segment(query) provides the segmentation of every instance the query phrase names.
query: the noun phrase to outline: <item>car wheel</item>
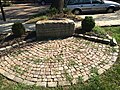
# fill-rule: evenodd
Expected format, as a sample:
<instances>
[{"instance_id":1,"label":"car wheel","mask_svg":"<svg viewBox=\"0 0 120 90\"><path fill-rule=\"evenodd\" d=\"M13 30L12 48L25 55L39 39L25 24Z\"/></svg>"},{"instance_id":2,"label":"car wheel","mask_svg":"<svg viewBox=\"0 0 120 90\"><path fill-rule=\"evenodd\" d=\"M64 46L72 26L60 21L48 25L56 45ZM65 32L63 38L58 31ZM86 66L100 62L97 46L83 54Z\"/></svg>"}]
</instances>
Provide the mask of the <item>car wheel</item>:
<instances>
[{"instance_id":1,"label":"car wheel","mask_svg":"<svg viewBox=\"0 0 120 90\"><path fill-rule=\"evenodd\" d=\"M80 9L74 9L72 12L73 14L78 15L82 12L81 11Z\"/></svg>"},{"instance_id":2,"label":"car wheel","mask_svg":"<svg viewBox=\"0 0 120 90\"><path fill-rule=\"evenodd\" d=\"M111 7L107 9L108 14L109 13L113 13L114 12L114 8L112 7Z\"/></svg>"},{"instance_id":3,"label":"car wheel","mask_svg":"<svg viewBox=\"0 0 120 90\"><path fill-rule=\"evenodd\" d=\"M42 0L41 5L45 5L46 4L44 0L43 2Z\"/></svg>"}]
</instances>

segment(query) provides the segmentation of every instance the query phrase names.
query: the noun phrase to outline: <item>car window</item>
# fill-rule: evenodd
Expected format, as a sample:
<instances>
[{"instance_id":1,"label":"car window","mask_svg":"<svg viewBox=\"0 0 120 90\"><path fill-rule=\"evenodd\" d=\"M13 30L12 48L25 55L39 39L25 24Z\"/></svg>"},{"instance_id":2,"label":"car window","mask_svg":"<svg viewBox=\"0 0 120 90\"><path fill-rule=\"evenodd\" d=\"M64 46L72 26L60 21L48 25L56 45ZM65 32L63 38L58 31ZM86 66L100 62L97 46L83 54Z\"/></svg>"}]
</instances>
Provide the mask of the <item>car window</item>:
<instances>
[{"instance_id":1,"label":"car window","mask_svg":"<svg viewBox=\"0 0 120 90\"><path fill-rule=\"evenodd\" d=\"M70 5L74 4L72 5L77 4L91 4L91 1L89 0L69 0L68 4Z\"/></svg>"},{"instance_id":2,"label":"car window","mask_svg":"<svg viewBox=\"0 0 120 90\"><path fill-rule=\"evenodd\" d=\"M98 4L102 3L101 0L92 0L93 5L94 4Z\"/></svg>"},{"instance_id":3,"label":"car window","mask_svg":"<svg viewBox=\"0 0 120 90\"><path fill-rule=\"evenodd\" d=\"M91 1L89 0L83 0L83 2L82 0L83 4L91 4Z\"/></svg>"},{"instance_id":4,"label":"car window","mask_svg":"<svg viewBox=\"0 0 120 90\"><path fill-rule=\"evenodd\" d=\"M78 1L80 0L69 0L68 4L72 5L73 4L78 4Z\"/></svg>"},{"instance_id":5,"label":"car window","mask_svg":"<svg viewBox=\"0 0 120 90\"><path fill-rule=\"evenodd\" d=\"M84 0L78 0L79 5L80 4L84 4L83 3Z\"/></svg>"}]
</instances>

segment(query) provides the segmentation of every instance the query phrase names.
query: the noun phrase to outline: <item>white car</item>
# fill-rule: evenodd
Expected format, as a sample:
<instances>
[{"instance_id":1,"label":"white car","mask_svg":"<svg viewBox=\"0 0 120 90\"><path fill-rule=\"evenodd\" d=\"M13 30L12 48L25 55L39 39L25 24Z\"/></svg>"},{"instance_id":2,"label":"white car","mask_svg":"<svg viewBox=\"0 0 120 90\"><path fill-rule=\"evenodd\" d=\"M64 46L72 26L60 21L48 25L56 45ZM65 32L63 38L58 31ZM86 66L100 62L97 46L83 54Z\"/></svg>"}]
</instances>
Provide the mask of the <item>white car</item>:
<instances>
[{"instance_id":1,"label":"white car","mask_svg":"<svg viewBox=\"0 0 120 90\"><path fill-rule=\"evenodd\" d=\"M97 12L102 11L103 12L104 11L110 13L111 13L120 9L120 4L116 2L105 0L68 0L67 7L67 8L71 9L73 13L77 15L83 12Z\"/></svg>"}]
</instances>

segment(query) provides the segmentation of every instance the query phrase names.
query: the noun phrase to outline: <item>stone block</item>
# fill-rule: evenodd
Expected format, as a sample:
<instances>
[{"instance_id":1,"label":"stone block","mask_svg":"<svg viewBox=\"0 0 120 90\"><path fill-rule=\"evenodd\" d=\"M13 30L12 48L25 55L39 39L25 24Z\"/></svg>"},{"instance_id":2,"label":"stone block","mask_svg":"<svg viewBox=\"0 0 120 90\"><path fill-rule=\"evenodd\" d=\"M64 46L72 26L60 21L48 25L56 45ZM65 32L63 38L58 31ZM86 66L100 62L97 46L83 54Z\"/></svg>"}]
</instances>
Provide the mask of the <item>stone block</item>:
<instances>
[{"instance_id":1,"label":"stone block","mask_svg":"<svg viewBox=\"0 0 120 90\"><path fill-rule=\"evenodd\" d=\"M38 82L37 81L36 86L41 86L46 87L47 86L47 82Z\"/></svg>"},{"instance_id":2,"label":"stone block","mask_svg":"<svg viewBox=\"0 0 120 90\"><path fill-rule=\"evenodd\" d=\"M57 86L57 82L48 82L48 87L56 87Z\"/></svg>"},{"instance_id":3,"label":"stone block","mask_svg":"<svg viewBox=\"0 0 120 90\"><path fill-rule=\"evenodd\" d=\"M115 38L113 38L110 42L111 47L112 46L116 46L117 44L117 42Z\"/></svg>"},{"instance_id":4,"label":"stone block","mask_svg":"<svg viewBox=\"0 0 120 90\"><path fill-rule=\"evenodd\" d=\"M50 20L38 21L36 24L36 32L37 38L38 40L42 38L42 39L45 38L60 38L70 36L72 36L74 32L75 26L75 24L73 20L65 19L62 19L58 20Z\"/></svg>"}]
</instances>

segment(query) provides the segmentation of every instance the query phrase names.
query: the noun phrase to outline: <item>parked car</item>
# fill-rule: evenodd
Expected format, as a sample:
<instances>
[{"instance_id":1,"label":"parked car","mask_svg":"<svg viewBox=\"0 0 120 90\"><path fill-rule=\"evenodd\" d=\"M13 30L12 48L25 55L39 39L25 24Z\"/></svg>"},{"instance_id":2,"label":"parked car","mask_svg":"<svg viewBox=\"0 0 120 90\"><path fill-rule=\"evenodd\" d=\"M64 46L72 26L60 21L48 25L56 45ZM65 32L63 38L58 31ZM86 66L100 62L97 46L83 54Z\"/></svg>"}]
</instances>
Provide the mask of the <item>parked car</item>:
<instances>
[{"instance_id":1,"label":"parked car","mask_svg":"<svg viewBox=\"0 0 120 90\"><path fill-rule=\"evenodd\" d=\"M120 9L120 4L116 2L105 0L69 0L67 4L67 8L71 9L73 13L77 15L83 12L97 12L102 11L103 12L104 11L110 13L111 13Z\"/></svg>"},{"instance_id":2,"label":"parked car","mask_svg":"<svg viewBox=\"0 0 120 90\"><path fill-rule=\"evenodd\" d=\"M50 4L54 1L52 0L38 0L38 3L42 5ZM64 0L64 4L66 5L69 0Z\"/></svg>"},{"instance_id":3,"label":"parked car","mask_svg":"<svg viewBox=\"0 0 120 90\"><path fill-rule=\"evenodd\" d=\"M51 4L53 0L38 0L38 3L42 5Z\"/></svg>"}]
</instances>

